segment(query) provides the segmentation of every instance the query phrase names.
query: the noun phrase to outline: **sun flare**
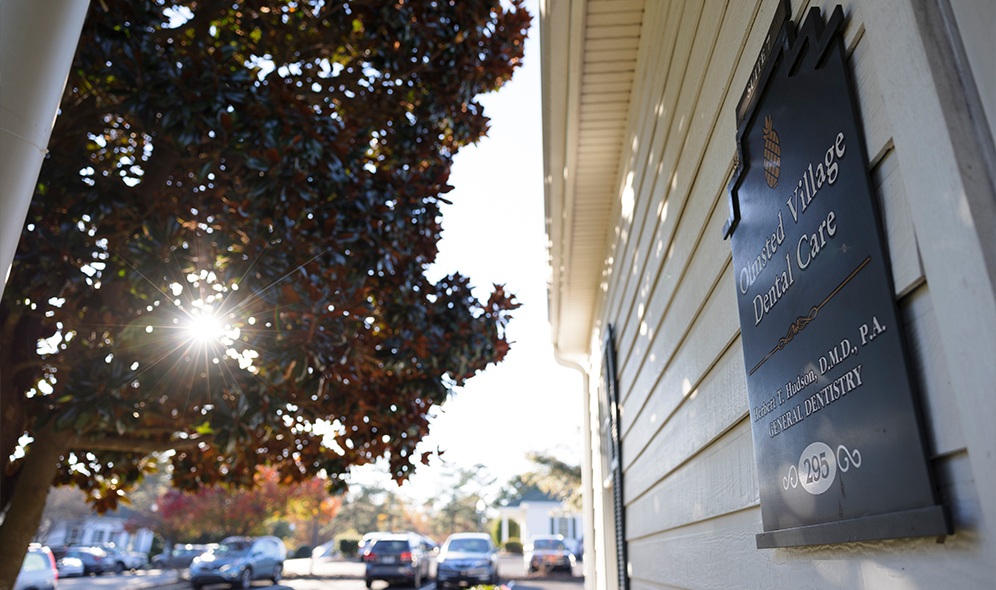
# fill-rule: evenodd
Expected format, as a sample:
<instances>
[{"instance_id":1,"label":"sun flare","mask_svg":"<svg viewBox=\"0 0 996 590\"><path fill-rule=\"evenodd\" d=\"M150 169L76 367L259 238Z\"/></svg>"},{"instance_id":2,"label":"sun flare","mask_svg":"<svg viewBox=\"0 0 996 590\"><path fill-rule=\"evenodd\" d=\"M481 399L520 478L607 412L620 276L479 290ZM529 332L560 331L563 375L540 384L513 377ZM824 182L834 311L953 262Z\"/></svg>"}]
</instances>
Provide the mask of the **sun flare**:
<instances>
[{"instance_id":1,"label":"sun flare","mask_svg":"<svg viewBox=\"0 0 996 590\"><path fill-rule=\"evenodd\" d=\"M185 329L187 337L197 343L206 344L219 342L226 337L226 329L220 318L210 312L202 312L188 317Z\"/></svg>"}]
</instances>

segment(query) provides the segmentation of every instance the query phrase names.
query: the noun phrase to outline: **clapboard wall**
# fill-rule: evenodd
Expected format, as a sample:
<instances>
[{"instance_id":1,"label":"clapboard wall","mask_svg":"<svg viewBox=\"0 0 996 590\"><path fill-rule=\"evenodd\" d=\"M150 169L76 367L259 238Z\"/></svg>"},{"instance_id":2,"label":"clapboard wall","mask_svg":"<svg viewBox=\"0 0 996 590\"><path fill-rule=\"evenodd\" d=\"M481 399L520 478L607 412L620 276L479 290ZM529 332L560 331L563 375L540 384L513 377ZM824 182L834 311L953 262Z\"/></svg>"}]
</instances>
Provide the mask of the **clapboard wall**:
<instances>
[{"instance_id":1,"label":"clapboard wall","mask_svg":"<svg viewBox=\"0 0 996 590\"><path fill-rule=\"evenodd\" d=\"M950 327L937 307L963 305L943 274L927 272L921 253L935 247L932 231L924 222L922 186L907 187L931 151L911 143L916 133L896 133L902 106L885 99L904 91L896 85L933 85L937 82L898 80L891 72L895 66L928 77L928 65L896 63L908 53L880 49L922 35L900 19L893 28L888 6L877 0L843 2L847 53L859 99L871 171L887 237L895 285L923 405L932 462L957 531L939 544L935 538L758 551L753 536L762 530L730 245L721 235L728 212L727 186L735 160L735 109L778 4L773 0L652 0L645 3L629 119L617 175L615 226L606 240L604 286L597 306L590 364L598 373L605 326L614 325L620 403L626 537L631 588L987 588L996 580L994 525L986 522L981 494L994 494L985 459L972 460L992 441L966 421L966 395L996 396L996 381L988 391L958 392L951 375L967 368L948 364L959 355L948 347ZM798 24L812 5L823 7L826 15L837 3L792 2L792 18ZM592 435L598 454L598 407L592 403ZM596 510L596 530L611 519L611 509ZM590 396L596 397L600 377L592 375ZM939 150L956 154L956 146L941 143ZM993 339L981 337L976 346L989 347ZM594 467L596 483L606 475ZM985 370L971 378L985 382Z\"/></svg>"}]
</instances>

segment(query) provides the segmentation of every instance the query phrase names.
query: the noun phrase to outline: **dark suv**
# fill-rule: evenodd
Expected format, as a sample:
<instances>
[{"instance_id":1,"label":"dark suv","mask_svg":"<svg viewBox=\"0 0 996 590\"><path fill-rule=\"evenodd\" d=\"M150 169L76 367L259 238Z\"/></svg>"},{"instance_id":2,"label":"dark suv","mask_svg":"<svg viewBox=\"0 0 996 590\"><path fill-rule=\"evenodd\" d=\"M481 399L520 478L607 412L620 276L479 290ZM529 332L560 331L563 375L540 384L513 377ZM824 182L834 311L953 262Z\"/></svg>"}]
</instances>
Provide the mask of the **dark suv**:
<instances>
[{"instance_id":1,"label":"dark suv","mask_svg":"<svg viewBox=\"0 0 996 590\"><path fill-rule=\"evenodd\" d=\"M370 589L374 580L381 580L390 583L407 583L417 588L421 586L423 581L429 578L431 554L427 540L415 534L393 534L378 537L364 549L362 558L365 564L365 585Z\"/></svg>"}]
</instances>

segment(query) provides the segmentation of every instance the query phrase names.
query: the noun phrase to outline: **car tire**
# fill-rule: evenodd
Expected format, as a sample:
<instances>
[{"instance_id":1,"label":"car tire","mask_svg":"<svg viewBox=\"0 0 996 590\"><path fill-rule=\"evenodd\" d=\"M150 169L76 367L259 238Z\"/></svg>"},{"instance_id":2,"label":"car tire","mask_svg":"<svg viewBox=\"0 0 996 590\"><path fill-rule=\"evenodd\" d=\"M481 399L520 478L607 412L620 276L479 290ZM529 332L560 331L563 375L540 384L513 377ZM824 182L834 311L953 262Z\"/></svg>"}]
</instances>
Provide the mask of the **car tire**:
<instances>
[{"instance_id":1,"label":"car tire","mask_svg":"<svg viewBox=\"0 0 996 590\"><path fill-rule=\"evenodd\" d=\"M367 579L366 578L365 583L366 588L370 589L372 586L373 579Z\"/></svg>"},{"instance_id":2,"label":"car tire","mask_svg":"<svg viewBox=\"0 0 996 590\"><path fill-rule=\"evenodd\" d=\"M124 563L120 561L119 561L114 564L114 572L117 574L122 574L125 570L126 568Z\"/></svg>"},{"instance_id":3,"label":"car tire","mask_svg":"<svg viewBox=\"0 0 996 590\"><path fill-rule=\"evenodd\" d=\"M283 567L282 564L276 564L273 569L273 572L270 578L274 585L278 584L280 582L282 575L282 571Z\"/></svg>"},{"instance_id":4,"label":"car tire","mask_svg":"<svg viewBox=\"0 0 996 590\"><path fill-rule=\"evenodd\" d=\"M236 588L246 589L250 588L253 578L253 574L251 569L247 567L243 569L240 573L239 581L232 585Z\"/></svg>"}]
</instances>

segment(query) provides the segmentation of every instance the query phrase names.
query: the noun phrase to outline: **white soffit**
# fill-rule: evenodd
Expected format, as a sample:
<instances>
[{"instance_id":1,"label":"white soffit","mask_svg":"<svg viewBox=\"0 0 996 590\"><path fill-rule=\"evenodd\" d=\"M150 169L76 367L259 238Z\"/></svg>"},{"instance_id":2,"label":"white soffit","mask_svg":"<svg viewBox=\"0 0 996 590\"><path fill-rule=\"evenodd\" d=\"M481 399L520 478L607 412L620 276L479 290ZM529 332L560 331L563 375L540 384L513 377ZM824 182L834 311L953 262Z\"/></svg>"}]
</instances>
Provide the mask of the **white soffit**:
<instances>
[{"instance_id":1,"label":"white soffit","mask_svg":"<svg viewBox=\"0 0 996 590\"><path fill-rule=\"evenodd\" d=\"M619 163L629 115L631 94L637 64L644 0L543 0L540 13L542 65L545 196L551 270L549 290L549 310L553 342L558 355L564 360L582 362L587 356L596 302L599 298L610 230L618 191Z\"/></svg>"}]
</instances>

